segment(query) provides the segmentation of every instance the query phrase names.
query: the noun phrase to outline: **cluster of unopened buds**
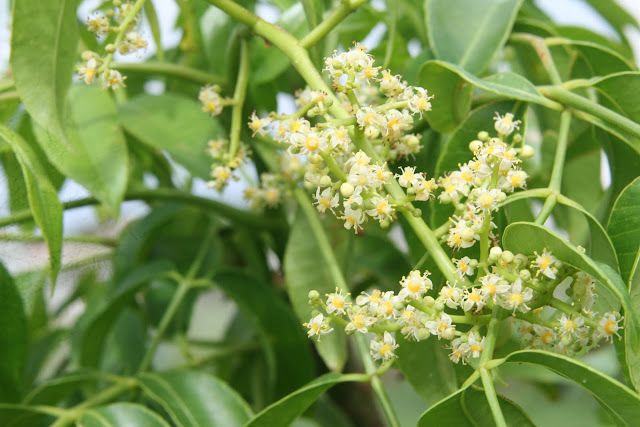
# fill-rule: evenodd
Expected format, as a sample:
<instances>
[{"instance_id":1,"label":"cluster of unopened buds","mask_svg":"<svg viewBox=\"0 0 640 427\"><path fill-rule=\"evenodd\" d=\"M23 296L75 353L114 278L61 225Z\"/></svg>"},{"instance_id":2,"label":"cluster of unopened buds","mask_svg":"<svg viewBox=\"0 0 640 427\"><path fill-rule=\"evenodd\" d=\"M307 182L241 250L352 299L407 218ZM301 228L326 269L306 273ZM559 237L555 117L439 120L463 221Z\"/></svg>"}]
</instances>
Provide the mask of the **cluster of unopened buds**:
<instances>
[{"instance_id":1,"label":"cluster of unopened buds","mask_svg":"<svg viewBox=\"0 0 640 427\"><path fill-rule=\"evenodd\" d=\"M397 347L393 333L400 333L408 340L421 341L433 336L446 341L451 361L465 363L481 357L485 342L484 332L494 311L500 307L504 317L517 324L517 337L524 348L539 348L571 355L596 346L602 339L610 340L619 335L621 316L616 312L607 312L601 315L591 311L596 299L594 278L565 264L546 251L531 256L517 255L494 246L484 267L478 266L478 261L466 257L456 260L460 281L452 284L447 282L436 294L427 271L412 271L400 281L401 289L398 293L374 289L369 293L364 292L351 303L349 294L337 289L323 299L317 291L310 291L309 301L314 310L311 320L307 324L309 337L322 336L334 330L331 324L342 325L348 334L356 332L377 334L369 346L374 359L391 360ZM554 291L561 283L567 285L565 301L554 296ZM462 277L470 279L465 286Z\"/></svg>"},{"instance_id":2,"label":"cluster of unopened buds","mask_svg":"<svg viewBox=\"0 0 640 427\"><path fill-rule=\"evenodd\" d=\"M86 51L82 53L82 64L77 71L80 79L91 85L99 77L104 88L109 88L116 90L124 86L124 78L119 71L109 68L115 52L125 55L137 52L147 48L147 42L141 36L137 30L141 20L141 16L132 3L119 0L113 0L113 8L94 13L87 21L88 30L93 33L99 38L103 38L107 40L110 33L117 34L115 42L106 44L105 49L106 55L102 56L96 52Z\"/></svg>"}]
</instances>

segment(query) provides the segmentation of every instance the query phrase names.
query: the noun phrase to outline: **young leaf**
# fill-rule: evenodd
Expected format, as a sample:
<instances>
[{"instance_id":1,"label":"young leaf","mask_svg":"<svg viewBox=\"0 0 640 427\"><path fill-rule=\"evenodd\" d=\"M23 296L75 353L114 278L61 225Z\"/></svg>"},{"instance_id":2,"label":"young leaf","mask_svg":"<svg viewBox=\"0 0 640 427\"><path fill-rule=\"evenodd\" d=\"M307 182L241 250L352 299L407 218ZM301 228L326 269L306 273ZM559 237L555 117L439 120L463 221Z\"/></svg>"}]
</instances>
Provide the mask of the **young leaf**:
<instances>
[{"instance_id":1,"label":"young leaf","mask_svg":"<svg viewBox=\"0 0 640 427\"><path fill-rule=\"evenodd\" d=\"M335 288L331 275L320 256L321 251L317 242L310 230L309 223L303 214L298 214L291 231L284 258L284 268L287 290L294 310L301 322L308 322L311 317L312 309L308 302L308 292L315 289L323 296L327 293L334 292ZM321 356L329 368L334 371L341 371L346 361L346 335L338 328L322 338L321 342L313 341Z\"/></svg>"},{"instance_id":2,"label":"young leaf","mask_svg":"<svg viewBox=\"0 0 640 427\"><path fill-rule=\"evenodd\" d=\"M245 427L268 427L278 425L289 425L294 421L324 393L330 388L339 383L354 381L365 382L369 380L366 375L358 374L345 374L329 373L317 378L310 383L267 407L247 423Z\"/></svg>"},{"instance_id":3,"label":"young leaf","mask_svg":"<svg viewBox=\"0 0 640 427\"><path fill-rule=\"evenodd\" d=\"M252 417L252 411L241 397L225 383L214 377L205 373L190 371L172 371L159 373L144 373L139 378L140 384L145 394L155 401L168 413L175 424L180 427L196 427L205 426L214 427L218 426L223 427L243 426Z\"/></svg>"},{"instance_id":4,"label":"young leaf","mask_svg":"<svg viewBox=\"0 0 640 427\"><path fill-rule=\"evenodd\" d=\"M23 309L22 300L11 276L2 263L0 263L0 325L3 325L0 329L0 402L16 402L20 401L23 369L28 352L29 333L27 319Z\"/></svg>"},{"instance_id":5,"label":"young leaf","mask_svg":"<svg viewBox=\"0 0 640 427\"><path fill-rule=\"evenodd\" d=\"M62 246L62 216L63 210L55 189L49 180L46 172L33 149L21 136L0 124L0 139L7 143L15 153L20 164L27 189L29 204L36 223L41 229L49 250L50 266L50 278L54 287L60 266L60 261Z\"/></svg>"},{"instance_id":6,"label":"young leaf","mask_svg":"<svg viewBox=\"0 0 640 427\"><path fill-rule=\"evenodd\" d=\"M437 58L458 64L462 68L476 74L484 70L507 39L512 27L522 0L426 0L426 25L430 44Z\"/></svg>"},{"instance_id":7,"label":"young leaf","mask_svg":"<svg viewBox=\"0 0 640 427\"><path fill-rule=\"evenodd\" d=\"M110 215L117 217L126 187L128 174L128 156L125 138L118 124L115 104L109 93L99 88L78 85L73 87L69 94L69 115L66 122L67 138L61 138L43 126L34 125L34 132L42 149L55 167L69 177L83 186L109 209Z\"/></svg>"},{"instance_id":8,"label":"young leaf","mask_svg":"<svg viewBox=\"0 0 640 427\"><path fill-rule=\"evenodd\" d=\"M629 184L620 194L615 202L608 222L607 229L613 245L616 249L620 265L621 277L625 282L629 282L637 266L640 253L640 177Z\"/></svg>"},{"instance_id":9,"label":"young leaf","mask_svg":"<svg viewBox=\"0 0 640 427\"><path fill-rule=\"evenodd\" d=\"M574 382L588 391L597 399L617 424L624 425L635 425L640 415L640 398L637 393L610 377L588 365L575 359L566 356L539 350L524 350L512 353L504 359L506 363L528 363L542 366Z\"/></svg>"},{"instance_id":10,"label":"young leaf","mask_svg":"<svg viewBox=\"0 0 640 427\"><path fill-rule=\"evenodd\" d=\"M12 73L20 98L30 115L43 127L58 138L64 138L65 133L63 129L65 99L71 82L74 64L80 59L76 48L78 37L78 29L76 13L77 0L50 0L43 2L36 0L26 0L14 2L12 19L11 58L10 58Z\"/></svg>"},{"instance_id":11,"label":"young leaf","mask_svg":"<svg viewBox=\"0 0 640 427\"><path fill-rule=\"evenodd\" d=\"M598 311L616 310L615 301L611 301L607 293L614 296L622 305L625 311L625 327L630 329L632 337L632 345L638 345L638 316L632 305L629 294L619 275L611 268L605 264L600 264L587 256L566 240L542 226L533 223L515 222L506 228L503 235L503 243L505 248L515 253L532 254L545 248L553 252L554 256L566 263L575 267L593 276L598 282L597 287L600 298L598 302Z\"/></svg>"},{"instance_id":12,"label":"young leaf","mask_svg":"<svg viewBox=\"0 0 640 427\"><path fill-rule=\"evenodd\" d=\"M235 301L242 312L253 325L261 339L271 369L268 373L275 392L275 398L279 398L311 380L313 376L313 369L309 342L300 323L291 310L278 296L271 288L259 282L254 278L237 270L224 270L217 273L213 280L225 293L229 297Z\"/></svg>"},{"instance_id":13,"label":"young leaf","mask_svg":"<svg viewBox=\"0 0 640 427\"><path fill-rule=\"evenodd\" d=\"M221 136L221 130L216 122L201 110L200 106L196 100L173 94L165 94L160 96L141 95L132 99L125 103L118 105L119 118L125 130L133 135L145 144L167 151L175 161L185 167L191 174L206 180L210 179L211 160L205 153L209 139Z\"/></svg>"},{"instance_id":14,"label":"young leaf","mask_svg":"<svg viewBox=\"0 0 640 427\"><path fill-rule=\"evenodd\" d=\"M130 403L122 402L94 408L84 411L76 423L85 427L115 427L127 425L133 425L153 427L169 427L169 424L158 415L145 407L141 405Z\"/></svg>"}]
</instances>

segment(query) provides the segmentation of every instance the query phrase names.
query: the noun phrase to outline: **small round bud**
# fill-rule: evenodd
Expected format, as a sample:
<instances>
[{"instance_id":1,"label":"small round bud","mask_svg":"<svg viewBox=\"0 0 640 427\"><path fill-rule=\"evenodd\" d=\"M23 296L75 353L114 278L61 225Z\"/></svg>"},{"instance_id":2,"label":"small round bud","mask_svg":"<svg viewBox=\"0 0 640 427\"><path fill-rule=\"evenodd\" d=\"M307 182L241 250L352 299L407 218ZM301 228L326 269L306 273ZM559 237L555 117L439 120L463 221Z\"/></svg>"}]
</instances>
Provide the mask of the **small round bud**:
<instances>
[{"instance_id":1,"label":"small round bud","mask_svg":"<svg viewBox=\"0 0 640 427\"><path fill-rule=\"evenodd\" d=\"M323 161L323 160L320 154L314 153L312 155L311 153L308 157L309 162L313 164L317 164Z\"/></svg>"},{"instance_id":2,"label":"small round bud","mask_svg":"<svg viewBox=\"0 0 640 427\"><path fill-rule=\"evenodd\" d=\"M472 228L466 228L464 229L463 229L460 235L463 241L464 240L466 242L470 242L475 239L474 238L475 234Z\"/></svg>"},{"instance_id":3,"label":"small round bud","mask_svg":"<svg viewBox=\"0 0 640 427\"><path fill-rule=\"evenodd\" d=\"M444 311L445 305L440 301L439 301L435 303L433 309L434 307L435 311L440 312Z\"/></svg>"},{"instance_id":4,"label":"small round bud","mask_svg":"<svg viewBox=\"0 0 640 427\"><path fill-rule=\"evenodd\" d=\"M330 177L326 175L320 178L320 185L324 187L330 186L332 183L332 181Z\"/></svg>"},{"instance_id":5,"label":"small round bud","mask_svg":"<svg viewBox=\"0 0 640 427\"><path fill-rule=\"evenodd\" d=\"M494 137L495 138L491 138L489 141L490 144L498 144L502 142L500 138Z\"/></svg>"},{"instance_id":6,"label":"small round bud","mask_svg":"<svg viewBox=\"0 0 640 427\"><path fill-rule=\"evenodd\" d=\"M405 308L405 304L400 301L396 301L394 304L394 309L398 311L404 310Z\"/></svg>"},{"instance_id":7,"label":"small round bud","mask_svg":"<svg viewBox=\"0 0 640 427\"><path fill-rule=\"evenodd\" d=\"M441 335L443 339L450 340L454 338L455 334L455 330L453 328L449 328L445 330Z\"/></svg>"},{"instance_id":8,"label":"small round bud","mask_svg":"<svg viewBox=\"0 0 640 427\"><path fill-rule=\"evenodd\" d=\"M424 328L419 328L417 332L416 337L419 340L425 340L429 338L431 334L430 333L428 329Z\"/></svg>"},{"instance_id":9,"label":"small round bud","mask_svg":"<svg viewBox=\"0 0 640 427\"><path fill-rule=\"evenodd\" d=\"M316 188L316 185L308 181L304 181L304 185L305 189L310 190Z\"/></svg>"},{"instance_id":10,"label":"small round bud","mask_svg":"<svg viewBox=\"0 0 640 427\"><path fill-rule=\"evenodd\" d=\"M521 134L516 134L512 137L512 141L515 143L519 143L522 142L523 138Z\"/></svg>"},{"instance_id":11,"label":"small round bud","mask_svg":"<svg viewBox=\"0 0 640 427\"><path fill-rule=\"evenodd\" d=\"M105 51L108 53L114 53L116 51L116 47L115 45L110 43L105 46Z\"/></svg>"},{"instance_id":12,"label":"small round bud","mask_svg":"<svg viewBox=\"0 0 640 427\"><path fill-rule=\"evenodd\" d=\"M460 339L462 343L467 343L469 339L469 336L466 334L460 336Z\"/></svg>"},{"instance_id":13,"label":"small round bud","mask_svg":"<svg viewBox=\"0 0 640 427\"><path fill-rule=\"evenodd\" d=\"M498 262L499 256L494 254L490 254L487 258L488 265L489 264L495 264Z\"/></svg>"},{"instance_id":14,"label":"small round bud","mask_svg":"<svg viewBox=\"0 0 640 427\"><path fill-rule=\"evenodd\" d=\"M94 52L90 51L83 51L81 57L83 61L88 61L95 56Z\"/></svg>"},{"instance_id":15,"label":"small round bud","mask_svg":"<svg viewBox=\"0 0 640 427\"><path fill-rule=\"evenodd\" d=\"M512 252L507 250L502 253L500 257L501 261L506 264L509 264L514 260L515 256Z\"/></svg>"},{"instance_id":16,"label":"small round bud","mask_svg":"<svg viewBox=\"0 0 640 427\"><path fill-rule=\"evenodd\" d=\"M379 137L380 133L379 129L376 127L371 126L367 126L364 132L365 136L369 139L376 139Z\"/></svg>"},{"instance_id":17,"label":"small round bud","mask_svg":"<svg viewBox=\"0 0 640 427\"><path fill-rule=\"evenodd\" d=\"M560 340L563 345L565 346L569 346L572 342L572 338L571 336L567 334L568 335L563 335Z\"/></svg>"},{"instance_id":18,"label":"small round bud","mask_svg":"<svg viewBox=\"0 0 640 427\"><path fill-rule=\"evenodd\" d=\"M341 70L343 68L341 60L334 58L331 64L333 68L337 70Z\"/></svg>"},{"instance_id":19,"label":"small round bud","mask_svg":"<svg viewBox=\"0 0 640 427\"><path fill-rule=\"evenodd\" d=\"M570 287L569 287L565 290L565 293L568 297L572 297L574 293L574 289Z\"/></svg>"},{"instance_id":20,"label":"small round bud","mask_svg":"<svg viewBox=\"0 0 640 427\"><path fill-rule=\"evenodd\" d=\"M534 147L532 147L528 145L524 145L521 150L520 156L523 158L532 158L535 152L533 148Z\"/></svg>"},{"instance_id":21,"label":"small round bud","mask_svg":"<svg viewBox=\"0 0 640 427\"><path fill-rule=\"evenodd\" d=\"M425 296L423 299L423 304L424 304L429 307L433 307L435 303L435 299L433 297L429 296Z\"/></svg>"},{"instance_id":22,"label":"small round bud","mask_svg":"<svg viewBox=\"0 0 640 427\"><path fill-rule=\"evenodd\" d=\"M490 249L490 254L493 255L499 256L501 255L503 251L502 250L499 246L495 246Z\"/></svg>"},{"instance_id":23,"label":"small round bud","mask_svg":"<svg viewBox=\"0 0 640 427\"><path fill-rule=\"evenodd\" d=\"M387 229L390 225L390 221L387 217L379 222L381 228L383 229Z\"/></svg>"},{"instance_id":24,"label":"small round bud","mask_svg":"<svg viewBox=\"0 0 640 427\"><path fill-rule=\"evenodd\" d=\"M412 211L412 215L417 218L423 217L422 216L422 210L418 208L414 208Z\"/></svg>"},{"instance_id":25,"label":"small round bud","mask_svg":"<svg viewBox=\"0 0 640 427\"><path fill-rule=\"evenodd\" d=\"M450 196L446 194L442 194L439 198L440 202L443 204L450 204L451 202L452 201Z\"/></svg>"},{"instance_id":26,"label":"small round bud","mask_svg":"<svg viewBox=\"0 0 640 427\"><path fill-rule=\"evenodd\" d=\"M469 143L469 148L471 152L476 153L480 151L483 145L482 141L478 140L474 140Z\"/></svg>"},{"instance_id":27,"label":"small round bud","mask_svg":"<svg viewBox=\"0 0 640 427\"><path fill-rule=\"evenodd\" d=\"M300 148L296 146L292 146L288 148L291 154L299 154L300 152Z\"/></svg>"},{"instance_id":28,"label":"small round bud","mask_svg":"<svg viewBox=\"0 0 640 427\"><path fill-rule=\"evenodd\" d=\"M522 254L518 254L515 258L514 263L517 268L527 265L528 261L528 258Z\"/></svg>"},{"instance_id":29,"label":"small round bud","mask_svg":"<svg viewBox=\"0 0 640 427\"><path fill-rule=\"evenodd\" d=\"M347 182L346 182L341 185L340 190L341 193L343 197L348 198L352 196L355 190L354 186L351 184Z\"/></svg>"},{"instance_id":30,"label":"small round bud","mask_svg":"<svg viewBox=\"0 0 640 427\"><path fill-rule=\"evenodd\" d=\"M410 135L407 139L406 137L406 142L407 146L411 148L415 148L418 147L419 143L420 143L419 138L414 135Z\"/></svg>"},{"instance_id":31,"label":"small round bud","mask_svg":"<svg viewBox=\"0 0 640 427\"><path fill-rule=\"evenodd\" d=\"M504 192L500 192L496 197L496 202L499 203L504 202L507 196L506 195Z\"/></svg>"},{"instance_id":32,"label":"small round bud","mask_svg":"<svg viewBox=\"0 0 640 427\"><path fill-rule=\"evenodd\" d=\"M468 265L472 268L474 269L478 267L478 260L474 259L472 259L469 263Z\"/></svg>"},{"instance_id":33,"label":"small round bud","mask_svg":"<svg viewBox=\"0 0 640 427\"><path fill-rule=\"evenodd\" d=\"M564 264L561 260L557 260L554 264L554 267L558 269L559 269L563 268Z\"/></svg>"},{"instance_id":34,"label":"small round bud","mask_svg":"<svg viewBox=\"0 0 640 427\"><path fill-rule=\"evenodd\" d=\"M318 291L316 290L312 290L308 292L308 297L310 301L314 301L320 299L320 295Z\"/></svg>"},{"instance_id":35,"label":"small round bud","mask_svg":"<svg viewBox=\"0 0 640 427\"><path fill-rule=\"evenodd\" d=\"M477 136L479 140L484 141L488 141L489 137L489 136L488 132L484 131L480 131Z\"/></svg>"},{"instance_id":36,"label":"small round bud","mask_svg":"<svg viewBox=\"0 0 640 427\"><path fill-rule=\"evenodd\" d=\"M530 271L526 269L524 269L519 272L519 277L524 281L528 281L530 280L532 276Z\"/></svg>"}]
</instances>

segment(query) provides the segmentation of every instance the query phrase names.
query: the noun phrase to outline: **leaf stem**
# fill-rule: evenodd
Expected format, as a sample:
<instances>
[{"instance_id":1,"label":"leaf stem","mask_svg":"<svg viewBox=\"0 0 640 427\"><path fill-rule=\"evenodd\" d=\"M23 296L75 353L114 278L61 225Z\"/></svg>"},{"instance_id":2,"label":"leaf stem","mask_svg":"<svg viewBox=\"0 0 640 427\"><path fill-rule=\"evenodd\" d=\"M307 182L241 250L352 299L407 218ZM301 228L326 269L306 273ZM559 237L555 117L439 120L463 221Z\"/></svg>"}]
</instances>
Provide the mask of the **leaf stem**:
<instances>
[{"instance_id":1,"label":"leaf stem","mask_svg":"<svg viewBox=\"0 0 640 427\"><path fill-rule=\"evenodd\" d=\"M502 308L496 305L493 310L492 316L487 329L486 341L479 362L479 366L478 370L484 387L486 396L494 418L498 427L507 426L498 401L491 374L486 365L486 364L492 360L498 333L499 326L501 317L503 312Z\"/></svg>"},{"instance_id":2,"label":"leaf stem","mask_svg":"<svg viewBox=\"0 0 640 427\"><path fill-rule=\"evenodd\" d=\"M506 427L507 425L504 416L500 407L499 403L491 375L489 371L484 367L480 369L480 375L487 399L495 422L498 427Z\"/></svg>"},{"instance_id":3,"label":"leaf stem","mask_svg":"<svg viewBox=\"0 0 640 427\"><path fill-rule=\"evenodd\" d=\"M122 71L126 71L153 74L160 74L182 78L186 80L190 80L196 83L205 85L208 84L214 84L225 85L227 80L217 75L182 65L173 63L157 61L145 61L147 62L133 63L112 62L111 68Z\"/></svg>"},{"instance_id":4,"label":"leaf stem","mask_svg":"<svg viewBox=\"0 0 640 427\"><path fill-rule=\"evenodd\" d=\"M341 4L323 21L300 40L300 46L307 49L315 45L343 20L346 16L355 11L356 8L368 0L342 0Z\"/></svg>"},{"instance_id":5,"label":"leaf stem","mask_svg":"<svg viewBox=\"0 0 640 427\"><path fill-rule=\"evenodd\" d=\"M247 39L240 39L240 62L233 100L230 137L229 157L229 161L233 161L237 155L239 149L240 141L243 108L246 95L249 76L250 64L250 60L249 49Z\"/></svg>"},{"instance_id":6,"label":"leaf stem","mask_svg":"<svg viewBox=\"0 0 640 427\"><path fill-rule=\"evenodd\" d=\"M116 38L113 44L117 48L122 41L125 35L129 30L129 26L133 21L135 17L141 10L146 0L137 0L136 2L129 11L128 15L126 16L117 28L117 33ZM112 53L108 53L98 71L101 72L109 69L114 56L114 52L110 52Z\"/></svg>"}]
</instances>

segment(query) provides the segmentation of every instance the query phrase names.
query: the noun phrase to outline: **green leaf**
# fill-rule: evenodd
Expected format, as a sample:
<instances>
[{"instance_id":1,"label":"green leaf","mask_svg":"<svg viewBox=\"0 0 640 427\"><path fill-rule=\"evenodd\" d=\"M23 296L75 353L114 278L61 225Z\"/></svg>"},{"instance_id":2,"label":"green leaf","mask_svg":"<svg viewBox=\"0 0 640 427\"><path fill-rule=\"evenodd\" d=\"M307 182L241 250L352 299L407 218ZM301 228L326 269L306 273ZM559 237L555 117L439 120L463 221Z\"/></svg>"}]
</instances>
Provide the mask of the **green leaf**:
<instances>
[{"instance_id":1,"label":"green leaf","mask_svg":"<svg viewBox=\"0 0 640 427\"><path fill-rule=\"evenodd\" d=\"M261 338L262 343L270 369L267 373L274 388L276 399L291 392L312 379L313 375L313 367L309 342L300 322L293 313L288 305L284 303L272 289L251 276L236 270L224 270L217 273L213 280L225 293L229 297L234 300L247 319L251 322Z\"/></svg>"},{"instance_id":2,"label":"green leaf","mask_svg":"<svg viewBox=\"0 0 640 427\"><path fill-rule=\"evenodd\" d=\"M637 391L640 391L640 349L632 345L630 331L625 330L622 344L616 342L616 348L625 375ZM629 290L633 305L636 311L640 311L640 268L637 268L638 264L638 258L636 258L635 270L633 271L629 281Z\"/></svg>"},{"instance_id":3,"label":"green leaf","mask_svg":"<svg viewBox=\"0 0 640 427\"><path fill-rule=\"evenodd\" d=\"M637 421L640 416L640 398L637 393L623 385L614 379L600 372L587 364L566 356L539 350L525 350L512 353L504 359L506 363L526 363L543 366L561 376L573 381L591 393L615 421L622 425L636 425Z\"/></svg>"},{"instance_id":4,"label":"green leaf","mask_svg":"<svg viewBox=\"0 0 640 427\"><path fill-rule=\"evenodd\" d=\"M608 47L600 45L596 43L585 41L579 41L561 38L548 38L544 41L550 46L561 46L577 50L582 58L587 62L589 69L589 76L578 76L572 71L572 78L599 76L606 76L610 74L634 70L636 68L633 64L618 53Z\"/></svg>"},{"instance_id":5,"label":"green leaf","mask_svg":"<svg viewBox=\"0 0 640 427\"><path fill-rule=\"evenodd\" d=\"M65 134L63 127L66 94L71 83L74 65L79 59L77 48L78 28L76 13L77 0L54 0L43 2L36 0L16 1L13 6L12 24L11 55L10 59L12 72L21 100L32 117L36 121L48 131L62 139Z\"/></svg>"},{"instance_id":6,"label":"green leaf","mask_svg":"<svg viewBox=\"0 0 640 427\"><path fill-rule=\"evenodd\" d=\"M456 391L458 385L454 366L448 358L447 352L437 340L430 339L418 342L406 340L398 334L397 338L399 346L395 353L399 356L395 363L421 397L431 404L447 395Z\"/></svg>"},{"instance_id":7,"label":"green leaf","mask_svg":"<svg viewBox=\"0 0 640 427\"><path fill-rule=\"evenodd\" d=\"M221 136L221 132L216 121L202 111L196 100L173 94L165 94L160 96L140 95L118 106L120 120L124 129L146 144L167 151L175 161L183 166L192 174L205 180L209 180L212 160L205 153L209 140Z\"/></svg>"},{"instance_id":8,"label":"green leaf","mask_svg":"<svg viewBox=\"0 0 640 427\"><path fill-rule=\"evenodd\" d=\"M42 412L39 408L20 404L8 404L0 403L0 424L4 427L44 426L50 426L55 420L55 418Z\"/></svg>"},{"instance_id":9,"label":"green leaf","mask_svg":"<svg viewBox=\"0 0 640 427\"><path fill-rule=\"evenodd\" d=\"M503 236L503 244L505 248L515 253L531 254L544 248L553 252L554 256L566 263L591 275L598 281L597 290L599 298L596 311L616 310L614 303L607 294L612 294L622 305L625 311L625 327L631 329L634 345L638 345L638 316L632 305L629 294L619 275L611 268L605 264L601 264L595 261L558 235L542 226L533 223L517 222L506 227Z\"/></svg>"},{"instance_id":10,"label":"green leaf","mask_svg":"<svg viewBox=\"0 0 640 427\"><path fill-rule=\"evenodd\" d=\"M49 250L51 287L55 286L57 275L60 268L60 261L62 246L62 216L63 210L55 189L49 180L47 174L36 153L24 139L4 126L0 125L0 140L4 140L14 152L20 164L27 189L29 204L36 223L41 229Z\"/></svg>"},{"instance_id":11,"label":"green leaf","mask_svg":"<svg viewBox=\"0 0 640 427\"><path fill-rule=\"evenodd\" d=\"M70 395L76 392L85 386L96 383L102 379L101 375L94 372L86 372L80 371L56 378L46 382L33 389L29 393L24 399L24 403L31 405L54 405L65 399Z\"/></svg>"},{"instance_id":12,"label":"green leaf","mask_svg":"<svg viewBox=\"0 0 640 427\"><path fill-rule=\"evenodd\" d=\"M172 371L159 373L144 373L139 378L143 392L165 409L175 424L180 427L214 427L218 426L223 427L243 426L252 416L252 411L240 396L226 384L214 377L204 373L189 371Z\"/></svg>"},{"instance_id":13,"label":"green leaf","mask_svg":"<svg viewBox=\"0 0 640 427\"><path fill-rule=\"evenodd\" d=\"M84 411L77 422L84 427L115 427L127 425L135 425L149 427L169 427L169 424L158 415L145 407L137 404L121 402L94 408Z\"/></svg>"},{"instance_id":14,"label":"green leaf","mask_svg":"<svg viewBox=\"0 0 640 427\"><path fill-rule=\"evenodd\" d=\"M419 419L418 426L466 427L477 426L494 426L495 422L488 408L488 404L485 393L472 387L467 387L457 391L430 407ZM498 395L500 406L508 426L535 426L528 416L519 406L502 396Z\"/></svg>"},{"instance_id":15,"label":"green leaf","mask_svg":"<svg viewBox=\"0 0 640 427\"><path fill-rule=\"evenodd\" d=\"M126 187L128 174L128 155L125 139L117 121L117 111L112 98L109 93L99 88L76 84L69 93L69 114L66 121L68 137L64 140L44 127L35 125L34 132L42 149L55 167L69 177L83 186L107 208L112 216L117 217Z\"/></svg>"},{"instance_id":16,"label":"green leaf","mask_svg":"<svg viewBox=\"0 0 640 427\"><path fill-rule=\"evenodd\" d=\"M335 286L330 273L319 259L321 252L320 248L310 229L309 223L301 212L294 222L284 256L284 264L285 280L291 303L298 318L302 322L308 322L311 317L312 309L308 302L308 292L315 289L322 295L335 291ZM346 361L347 356L346 347L346 334L339 328L323 337L321 341L313 340L320 355L329 368L334 371L341 371Z\"/></svg>"},{"instance_id":17,"label":"green leaf","mask_svg":"<svg viewBox=\"0 0 640 427\"><path fill-rule=\"evenodd\" d=\"M505 43L513 25L522 0L426 0L425 6L426 12L426 25L430 44L437 58L454 63L474 74L483 71L489 64L497 52Z\"/></svg>"},{"instance_id":18,"label":"green leaf","mask_svg":"<svg viewBox=\"0 0 640 427\"><path fill-rule=\"evenodd\" d=\"M269 406L259 413L245 425L248 427L269 427L279 425L289 425L301 415L323 394L329 389L335 385L340 383L353 381L364 382L369 381L368 376L361 374L344 374L330 373L317 378L310 383Z\"/></svg>"},{"instance_id":19,"label":"green leaf","mask_svg":"<svg viewBox=\"0 0 640 427\"><path fill-rule=\"evenodd\" d=\"M614 0L584 0L601 14L604 19L615 28L621 39L627 44L629 44L626 38L625 31L629 25L630 26L640 30L638 23L634 17L624 8L620 4Z\"/></svg>"},{"instance_id":20,"label":"green leaf","mask_svg":"<svg viewBox=\"0 0 640 427\"><path fill-rule=\"evenodd\" d=\"M621 277L625 282L629 282L637 267L640 254L640 177L637 178L622 191L615 202L607 226L607 230L617 253L620 265Z\"/></svg>"},{"instance_id":21,"label":"green leaf","mask_svg":"<svg viewBox=\"0 0 640 427\"><path fill-rule=\"evenodd\" d=\"M116 293L111 299L104 304L102 308L93 312L85 330L81 332L79 346L78 361L81 366L92 367L97 367L103 352L104 341L121 311L126 307L141 288L149 284L151 280L165 275L173 269L172 265L165 261L157 261L138 268L122 280Z\"/></svg>"},{"instance_id":22,"label":"green leaf","mask_svg":"<svg viewBox=\"0 0 640 427\"><path fill-rule=\"evenodd\" d=\"M27 319L24 312L22 300L11 276L2 263L0 263L0 326L0 374L0 402L16 402L20 400L23 369L28 353L29 332Z\"/></svg>"}]
</instances>

